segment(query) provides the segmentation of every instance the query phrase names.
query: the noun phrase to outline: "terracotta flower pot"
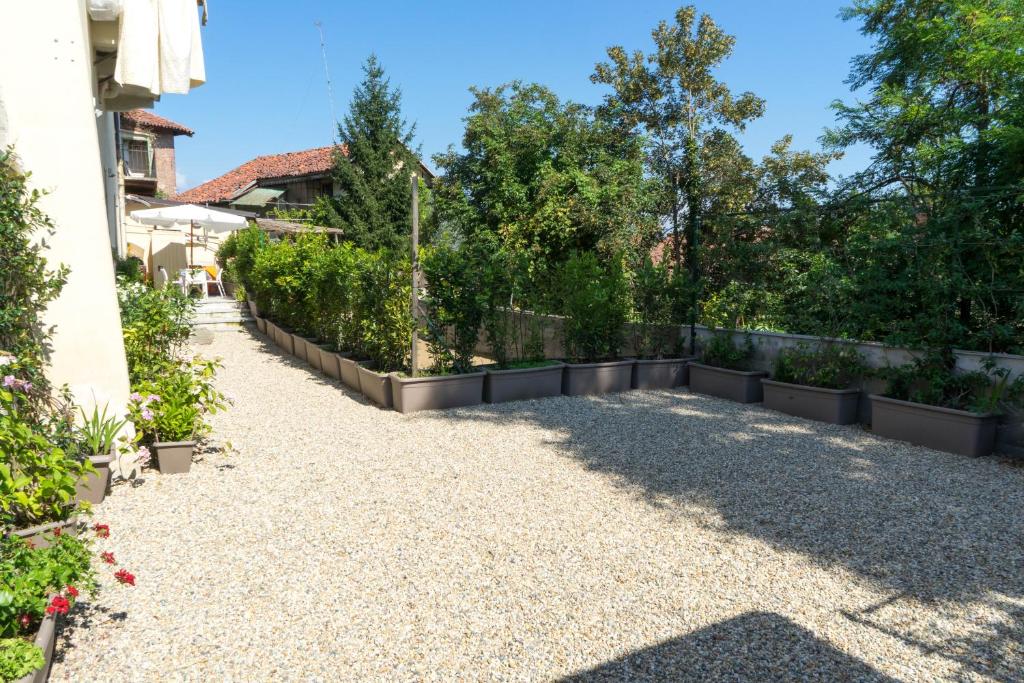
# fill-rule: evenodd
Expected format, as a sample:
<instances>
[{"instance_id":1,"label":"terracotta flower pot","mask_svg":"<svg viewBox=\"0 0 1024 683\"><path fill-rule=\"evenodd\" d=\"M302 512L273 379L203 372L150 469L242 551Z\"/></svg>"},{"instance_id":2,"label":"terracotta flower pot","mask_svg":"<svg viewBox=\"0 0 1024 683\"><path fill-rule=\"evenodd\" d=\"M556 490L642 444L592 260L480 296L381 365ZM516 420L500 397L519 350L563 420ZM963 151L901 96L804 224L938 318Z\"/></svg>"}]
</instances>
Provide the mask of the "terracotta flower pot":
<instances>
[{"instance_id":1,"label":"terracotta flower pot","mask_svg":"<svg viewBox=\"0 0 1024 683\"><path fill-rule=\"evenodd\" d=\"M366 398L381 407L390 409L393 405L392 378L389 374L380 374L369 367L370 363L355 363L356 370L357 368L359 389Z\"/></svg>"},{"instance_id":2,"label":"terracotta flower pot","mask_svg":"<svg viewBox=\"0 0 1024 683\"><path fill-rule=\"evenodd\" d=\"M438 376L416 377L402 377L395 373L391 374L391 386L394 407L398 412L405 413L427 410L454 408L481 404L483 398L484 372Z\"/></svg>"},{"instance_id":3,"label":"terracotta flower pot","mask_svg":"<svg viewBox=\"0 0 1024 683\"><path fill-rule=\"evenodd\" d=\"M153 454L156 459L159 471L163 474L171 474L186 473L190 471L193 454L197 441L180 441L178 442L156 442L152 444Z\"/></svg>"},{"instance_id":4,"label":"terracotta flower pot","mask_svg":"<svg viewBox=\"0 0 1024 683\"><path fill-rule=\"evenodd\" d=\"M632 370L631 385L633 389L664 389L687 385L689 381L688 362L694 360L693 356L680 358L641 360L636 360Z\"/></svg>"},{"instance_id":5,"label":"terracotta flower pot","mask_svg":"<svg viewBox=\"0 0 1024 683\"><path fill-rule=\"evenodd\" d=\"M738 371L696 363L690 363L690 372L689 383L690 391L724 398L741 403L755 403L763 401L763 390L760 379L767 377L767 373L762 371Z\"/></svg>"},{"instance_id":6,"label":"terracotta flower pot","mask_svg":"<svg viewBox=\"0 0 1024 683\"><path fill-rule=\"evenodd\" d=\"M61 534L77 535L82 523L77 517L62 521L52 522L11 531L8 535L22 538L30 542L37 548L45 548L50 547L56 529L60 529Z\"/></svg>"},{"instance_id":7,"label":"terracotta flower pot","mask_svg":"<svg viewBox=\"0 0 1024 683\"><path fill-rule=\"evenodd\" d=\"M872 414L872 431L881 436L928 447L937 450L976 457L991 454L995 443L997 416L990 413L981 414L900 400L878 395L870 395Z\"/></svg>"},{"instance_id":8,"label":"terracotta flower pot","mask_svg":"<svg viewBox=\"0 0 1024 683\"><path fill-rule=\"evenodd\" d=\"M42 651L44 658L44 663L42 667L18 679L16 683L44 683L48 680L55 651L56 639L57 621L60 615L56 613L44 615L33 642ZM50 595L48 602L52 599Z\"/></svg>"},{"instance_id":9,"label":"terracotta flower pot","mask_svg":"<svg viewBox=\"0 0 1024 683\"><path fill-rule=\"evenodd\" d=\"M762 378L764 404L767 408L795 416L834 424L847 425L857 421L860 389L844 389L840 390L779 382Z\"/></svg>"},{"instance_id":10,"label":"terracotta flower pot","mask_svg":"<svg viewBox=\"0 0 1024 683\"><path fill-rule=\"evenodd\" d=\"M551 364L532 368L512 369L487 369L484 381L483 397L485 402L492 403L534 399L560 395L562 391L562 382L564 363L557 362Z\"/></svg>"},{"instance_id":11,"label":"terracotta flower pot","mask_svg":"<svg viewBox=\"0 0 1024 683\"><path fill-rule=\"evenodd\" d=\"M258 331L263 334L267 334L267 322L265 318L261 318L257 317L255 320Z\"/></svg>"},{"instance_id":12,"label":"terracotta flower pot","mask_svg":"<svg viewBox=\"0 0 1024 683\"><path fill-rule=\"evenodd\" d=\"M562 393L566 395L591 395L626 391L630 389L632 380L633 360L608 361L607 362L578 364L574 363L567 363L564 369L562 388Z\"/></svg>"},{"instance_id":13,"label":"terracotta flower pot","mask_svg":"<svg viewBox=\"0 0 1024 683\"><path fill-rule=\"evenodd\" d=\"M87 501L93 504L102 503L109 489L110 477L110 466L113 460L113 455L89 455L89 460L96 471L82 477L76 485L76 499Z\"/></svg>"}]
</instances>

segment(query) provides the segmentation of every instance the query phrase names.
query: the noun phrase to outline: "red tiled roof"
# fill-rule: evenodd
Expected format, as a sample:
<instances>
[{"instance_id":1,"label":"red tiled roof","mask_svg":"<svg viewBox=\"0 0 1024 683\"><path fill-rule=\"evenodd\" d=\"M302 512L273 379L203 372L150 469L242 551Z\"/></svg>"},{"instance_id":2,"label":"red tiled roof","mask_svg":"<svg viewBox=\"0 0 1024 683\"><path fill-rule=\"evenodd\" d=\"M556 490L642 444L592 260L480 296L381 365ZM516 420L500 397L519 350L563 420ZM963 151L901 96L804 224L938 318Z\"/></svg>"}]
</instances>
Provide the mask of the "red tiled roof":
<instances>
[{"instance_id":1,"label":"red tiled roof","mask_svg":"<svg viewBox=\"0 0 1024 683\"><path fill-rule=\"evenodd\" d=\"M216 178L177 195L176 199L187 202L204 203L226 201L232 198L240 190L261 179L310 175L329 172L333 167L333 151L336 146L327 146L300 151L273 155L260 156Z\"/></svg>"},{"instance_id":2,"label":"red tiled roof","mask_svg":"<svg viewBox=\"0 0 1024 683\"><path fill-rule=\"evenodd\" d=\"M170 131L176 135L183 134L189 136L193 135L194 131L181 124L157 115L149 111L141 109L135 109L121 113L121 119L140 127Z\"/></svg>"}]
</instances>

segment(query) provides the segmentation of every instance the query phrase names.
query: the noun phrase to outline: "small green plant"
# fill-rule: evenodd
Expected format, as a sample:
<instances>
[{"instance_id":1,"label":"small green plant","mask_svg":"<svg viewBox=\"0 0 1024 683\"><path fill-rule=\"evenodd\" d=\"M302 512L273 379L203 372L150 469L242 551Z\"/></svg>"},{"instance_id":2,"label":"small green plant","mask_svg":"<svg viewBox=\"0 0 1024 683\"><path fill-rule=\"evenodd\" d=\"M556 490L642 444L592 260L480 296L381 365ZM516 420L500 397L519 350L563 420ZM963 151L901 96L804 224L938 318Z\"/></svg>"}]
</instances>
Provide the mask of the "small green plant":
<instances>
[{"instance_id":1,"label":"small green plant","mask_svg":"<svg viewBox=\"0 0 1024 683\"><path fill-rule=\"evenodd\" d=\"M127 418L119 418L113 415L108 415L108 403L100 414L98 406L94 406L92 415L88 417L83 408L78 408L83 422L78 429L80 452L87 455L106 454L110 452L120 432L128 422Z\"/></svg>"},{"instance_id":2,"label":"small green plant","mask_svg":"<svg viewBox=\"0 0 1024 683\"><path fill-rule=\"evenodd\" d=\"M930 405L980 413L1001 413L1009 406L1020 404L1024 399L1024 375L1011 382L1009 369L997 367L992 358L983 361L981 370L967 372L956 370L956 356L950 348L929 350L908 364L883 369L880 373L889 383L887 395L893 398Z\"/></svg>"},{"instance_id":3,"label":"small green plant","mask_svg":"<svg viewBox=\"0 0 1024 683\"><path fill-rule=\"evenodd\" d=\"M861 354L854 348L847 345L828 343L815 347L802 342L797 347L782 349L775 362L774 379L781 382L832 389L843 389L850 388L867 373L867 367Z\"/></svg>"},{"instance_id":4,"label":"small green plant","mask_svg":"<svg viewBox=\"0 0 1024 683\"><path fill-rule=\"evenodd\" d=\"M715 332L704 345L702 356L702 362L711 366L734 370L745 371L750 369L755 350L751 336L746 334L744 344L740 345L735 344L732 331Z\"/></svg>"},{"instance_id":5,"label":"small green plant","mask_svg":"<svg viewBox=\"0 0 1024 683\"><path fill-rule=\"evenodd\" d=\"M129 416L146 443L190 440L204 436L210 431L205 417L226 407L225 397L214 387L215 372L220 366L219 362L196 357L190 361L167 366L157 378L140 383L129 404Z\"/></svg>"},{"instance_id":6,"label":"small green plant","mask_svg":"<svg viewBox=\"0 0 1024 683\"><path fill-rule=\"evenodd\" d=\"M560 293L565 314L564 331L565 352L569 359L587 362L594 362L618 358L622 342L623 328L628 314L628 289L621 258L610 259L603 265L594 253L574 253L562 268Z\"/></svg>"},{"instance_id":7,"label":"small green plant","mask_svg":"<svg viewBox=\"0 0 1024 683\"><path fill-rule=\"evenodd\" d=\"M0 642L0 681L15 681L38 669L42 668L45 662L42 650L33 643L22 638L2 638Z\"/></svg>"}]
</instances>

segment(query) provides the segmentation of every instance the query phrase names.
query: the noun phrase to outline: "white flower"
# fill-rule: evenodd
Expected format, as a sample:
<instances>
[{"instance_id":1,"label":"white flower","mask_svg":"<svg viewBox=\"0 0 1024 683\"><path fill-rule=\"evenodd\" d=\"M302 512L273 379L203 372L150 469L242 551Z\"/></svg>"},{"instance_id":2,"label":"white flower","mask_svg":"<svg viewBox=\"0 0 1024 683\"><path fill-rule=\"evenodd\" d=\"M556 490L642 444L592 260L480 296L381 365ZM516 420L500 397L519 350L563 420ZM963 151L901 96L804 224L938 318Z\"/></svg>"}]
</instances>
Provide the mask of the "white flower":
<instances>
[{"instance_id":1,"label":"white flower","mask_svg":"<svg viewBox=\"0 0 1024 683\"><path fill-rule=\"evenodd\" d=\"M9 365L15 361L14 357L10 356L0 356L0 367Z\"/></svg>"}]
</instances>

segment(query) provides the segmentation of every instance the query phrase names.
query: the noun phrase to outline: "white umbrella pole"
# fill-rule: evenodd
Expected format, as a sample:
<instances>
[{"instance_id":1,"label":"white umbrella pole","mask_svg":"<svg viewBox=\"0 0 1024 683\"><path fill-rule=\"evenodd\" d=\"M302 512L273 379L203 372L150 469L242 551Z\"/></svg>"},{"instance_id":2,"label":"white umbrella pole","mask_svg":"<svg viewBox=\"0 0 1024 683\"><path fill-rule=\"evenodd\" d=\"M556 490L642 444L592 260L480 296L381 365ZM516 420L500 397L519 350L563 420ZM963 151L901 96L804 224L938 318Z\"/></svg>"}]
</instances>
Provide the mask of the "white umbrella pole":
<instances>
[{"instance_id":1,"label":"white umbrella pole","mask_svg":"<svg viewBox=\"0 0 1024 683\"><path fill-rule=\"evenodd\" d=\"M189 268L194 268L194 220L190 220L190 259Z\"/></svg>"}]
</instances>

